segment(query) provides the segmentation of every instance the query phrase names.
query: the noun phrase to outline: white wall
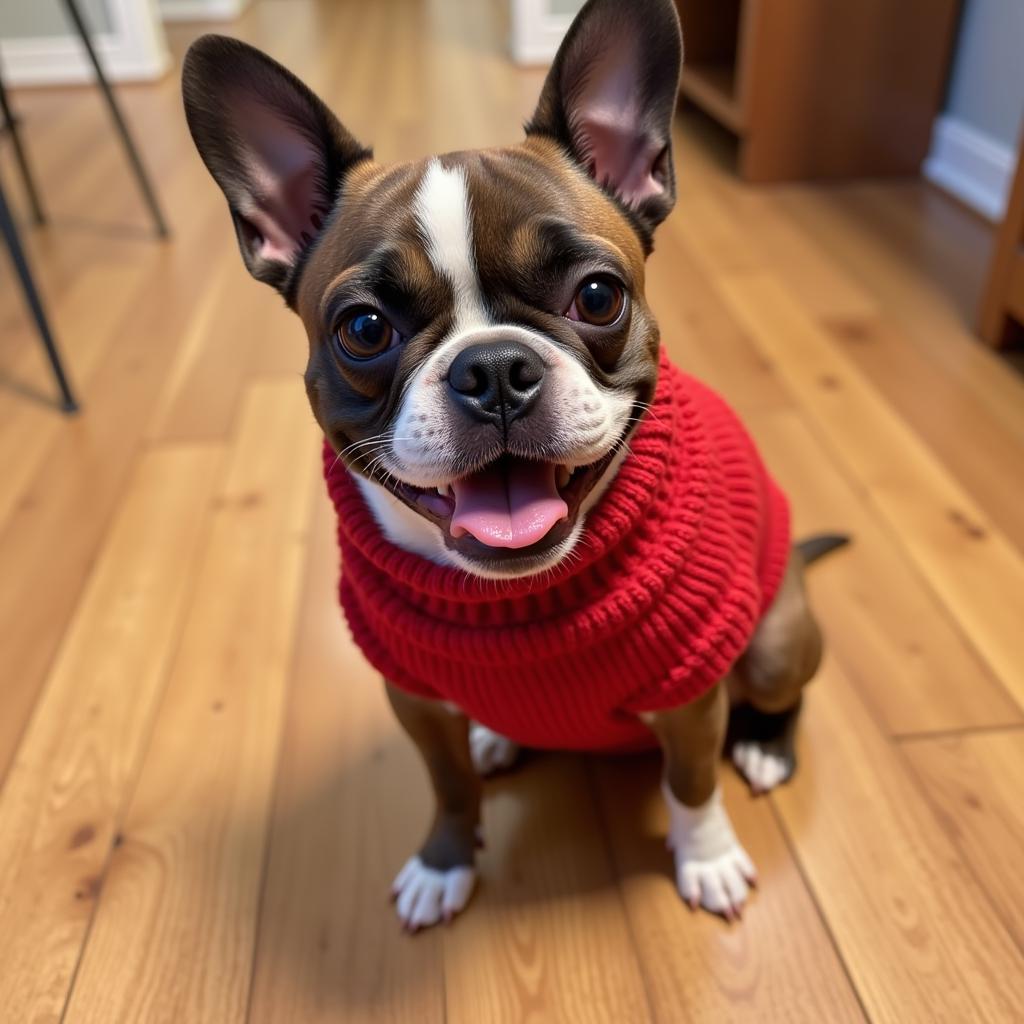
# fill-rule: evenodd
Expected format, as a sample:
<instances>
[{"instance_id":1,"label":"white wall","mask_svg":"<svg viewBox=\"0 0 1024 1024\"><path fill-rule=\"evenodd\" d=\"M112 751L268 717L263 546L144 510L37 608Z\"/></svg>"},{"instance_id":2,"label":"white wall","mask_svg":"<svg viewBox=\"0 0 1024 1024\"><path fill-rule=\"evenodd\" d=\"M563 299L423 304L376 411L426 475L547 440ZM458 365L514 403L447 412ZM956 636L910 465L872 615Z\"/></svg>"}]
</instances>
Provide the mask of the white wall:
<instances>
[{"instance_id":1,"label":"white wall","mask_svg":"<svg viewBox=\"0 0 1024 1024\"><path fill-rule=\"evenodd\" d=\"M168 21L214 21L229 20L237 16L248 6L251 0L159 0L160 12L164 19ZM374 0L364 0L364 2L374 2Z\"/></svg>"},{"instance_id":2,"label":"white wall","mask_svg":"<svg viewBox=\"0 0 1024 1024\"><path fill-rule=\"evenodd\" d=\"M997 142L1010 146L1016 145L1024 110L1024 2L1020 0L966 0L953 66L947 100L947 114L982 132Z\"/></svg>"},{"instance_id":3,"label":"white wall","mask_svg":"<svg viewBox=\"0 0 1024 1024\"><path fill-rule=\"evenodd\" d=\"M69 23L63 4L58 0L1 0L0 5L0 38L34 38L67 35ZM112 25L108 0L79 0L79 7L85 20L94 32L108 31Z\"/></svg>"},{"instance_id":4,"label":"white wall","mask_svg":"<svg viewBox=\"0 0 1024 1024\"><path fill-rule=\"evenodd\" d=\"M935 127L932 148L924 167L925 175L988 218L998 222L1003 216L1013 175L1024 110L1024 0L965 0L945 108Z\"/></svg>"},{"instance_id":5,"label":"white wall","mask_svg":"<svg viewBox=\"0 0 1024 1024\"><path fill-rule=\"evenodd\" d=\"M0 51L5 83L32 85L84 83L94 81L94 73L79 38L67 20L60 0L4 0L0 10ZM171 62L155 0L83 0L82 11L90 30L92 41L108 77L114 80L148 80L158 78L168 70Z\"/></svg>"}]
</instances>

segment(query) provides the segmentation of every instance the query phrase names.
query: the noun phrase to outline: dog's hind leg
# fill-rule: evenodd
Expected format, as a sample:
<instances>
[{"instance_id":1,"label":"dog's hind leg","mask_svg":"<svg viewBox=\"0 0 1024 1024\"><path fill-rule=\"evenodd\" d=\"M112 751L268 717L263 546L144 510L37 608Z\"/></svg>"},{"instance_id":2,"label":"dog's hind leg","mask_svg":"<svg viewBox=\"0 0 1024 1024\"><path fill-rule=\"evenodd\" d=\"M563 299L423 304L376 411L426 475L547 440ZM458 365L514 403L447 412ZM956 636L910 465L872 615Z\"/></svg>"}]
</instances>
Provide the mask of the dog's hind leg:
<instances>
[{"instance_id":1,"label":"dog's hind leg","mask_svg":"<svg viewBox=\"0 0 1024 1024\"><path fill-rule=\"evenodd\" d=\"M795 735L803 688L816 672L822 656L822 636L808 604L803 577L805 564L839 544L820 545L806 550L799 545L793 551L777 596L759 624L747 649L737 663L730 679L730 695L733 702L728 739L732 760L755 793L767 792L790 778L796 768Z\"/></svg>"},{"instance_id":2,"label":"dog's hind leg","mask_svg":"<svg viewBox=\"0 0 1024 1024\"><path fill-rule=\"evenodd\" d=\"M476 721L470 721L469 740L472 759L475 769L480 776L485 777L511 768L518 759L521 749L517 743Z\"/></svg>"}]
</instances>

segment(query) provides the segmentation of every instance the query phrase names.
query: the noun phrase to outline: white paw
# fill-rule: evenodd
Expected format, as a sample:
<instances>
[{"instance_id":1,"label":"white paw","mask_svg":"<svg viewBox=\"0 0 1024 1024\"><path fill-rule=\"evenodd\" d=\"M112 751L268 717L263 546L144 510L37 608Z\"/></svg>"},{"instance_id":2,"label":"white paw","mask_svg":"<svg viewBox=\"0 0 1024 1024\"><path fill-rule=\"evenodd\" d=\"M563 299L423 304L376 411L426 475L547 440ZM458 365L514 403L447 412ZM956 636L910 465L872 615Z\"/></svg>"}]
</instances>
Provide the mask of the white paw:
<instances>
[{"instance_id":1,"label":"white paw","mask_svg":"<svg viewBox=\"0 0 1024 1024\"><path fill-rule=\"evenodd\" d=\"M677 886L681 896L692 909L696 909L698 905L713 913L720 914L730 921L740 917L749 892L749 888L755 881L755 869L748 856L740 845L736 843L728 852L709 860L692 860L676 855Z\"/></svg>"},{"instance_id":2,"label":"white paw","mask_svg":"<svg viewBox=\"0 0 1024 1024\"><path fill-rule=\"evenodd\" d=\"M791 771L787 759L764 750L757 742L741 742L735 744L732 753L732 760L737 768L750 785L753 793L767 793L785 780Z\"/></svg>"},{"instance_id":3,"label":"white paw","mask_svg":"<svg viewBox=\"0 0 1024 1024\"><path fill-rule=\"evenodd\" d=\"M705 804L697 808L688 808L674 798L667 786L662 787L670 814L668 844L675 857L677 887L683 899L693 910L699 905L730 920L739 917L751 886L756 884L756 872L753 864L735 836L717 790Z\"/></svg>"},{"instance_id":4,"label":"white paw","mask_svg":"<svg viewBox=\"0 0 1024 1024\"><path fill-rule=\"evenodd\" d=\"M392 884L392 897L395 901L398 915L404 927L412 932L434 925L443 920L447 923L466 906L473 891L477 876L474 868L467 866L458 867L442 871L425 866L418 855L407 861Z\"/></svg>"},{"instance_id":5,"label":"white paw","mask_svg":"<svg viewBox=\"0 0 1024 1024\"><path fill-rule=\"evenodd\" d=\"M470 723L469 738L472 761L479 776L485 776L511 767L517 758L520 750L519 745L479 723L474 721Z\"/></svg>"}]
</instances>

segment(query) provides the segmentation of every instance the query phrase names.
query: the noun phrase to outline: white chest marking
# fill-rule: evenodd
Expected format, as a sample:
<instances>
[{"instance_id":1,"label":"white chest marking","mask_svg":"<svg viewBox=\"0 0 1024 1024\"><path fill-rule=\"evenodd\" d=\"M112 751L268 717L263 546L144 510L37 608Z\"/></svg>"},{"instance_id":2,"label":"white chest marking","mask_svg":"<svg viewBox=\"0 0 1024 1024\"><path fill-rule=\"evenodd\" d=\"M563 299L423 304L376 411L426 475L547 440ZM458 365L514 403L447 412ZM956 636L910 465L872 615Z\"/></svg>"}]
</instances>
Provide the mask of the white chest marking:
<instances>
[{"instance_id":1,"label":"white chest marking","mask_svg":"<svg viewBox=\"0 0 1024 1024\"><path fill-rule=\"evenodd\" d=\"M463 168L445 168L436 158L429 163L416 193L414 204L415 215L434 269L448 280L453 288L455 304L454 332L459 333L486 325L487 319L475 263L469 198L465 173Z\"/></svg>"}]
</instances>

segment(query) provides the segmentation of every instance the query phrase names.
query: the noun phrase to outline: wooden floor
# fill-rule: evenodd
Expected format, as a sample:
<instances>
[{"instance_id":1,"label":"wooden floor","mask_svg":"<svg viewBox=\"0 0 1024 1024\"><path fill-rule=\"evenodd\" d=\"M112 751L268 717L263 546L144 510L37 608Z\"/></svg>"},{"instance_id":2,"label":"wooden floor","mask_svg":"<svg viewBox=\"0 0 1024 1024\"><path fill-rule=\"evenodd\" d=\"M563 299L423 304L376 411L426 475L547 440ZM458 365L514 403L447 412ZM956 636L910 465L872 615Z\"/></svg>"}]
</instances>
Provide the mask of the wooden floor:
<instances>
[{"instance_id":1,"label":"wooden floor","mask_svg":"<svg viewBox=\"0 0 1024 1024\"><path fill-rule=\"evenodd\" d=\"M175 229L170 244L154 241L96 95L88 89L16 92L53 225L26 236L86 411L69 421L39 399L52 390L6 265L0 274L0 1019L12 1022L203 1024L377 1021L784 1022L1019 1021L1024 992L1024 381L969 334L989 246L989 230L918 183L745 190L728 172L728 147L696 119L680 121L680 204L659 236L648 287L673 358L723 391L743 414L794 503L798 530L848 529L857 544L814 570L811 587L831 648L809 700L797 779L772 797L753 800L726 767L725 797L763 881L740 927L685 910L673 890L654 760L535 756L517 773L488 784L481 890L454 927L412 939L400 933L385 897L391 876L424 832L430 811L423 774L338 618L330 514L317 473L317 436L299 380L306 340L275 296L245 275L221 200L187 141L174 75L161 83L121 90ZM501 5L440 0L259 0L230 30L265 47L305 76L386 159L511 140L533 104L540 75L512 70L502 55ZM197 29L171 33L178 56Z\"/></svg>"}]
</instances>

